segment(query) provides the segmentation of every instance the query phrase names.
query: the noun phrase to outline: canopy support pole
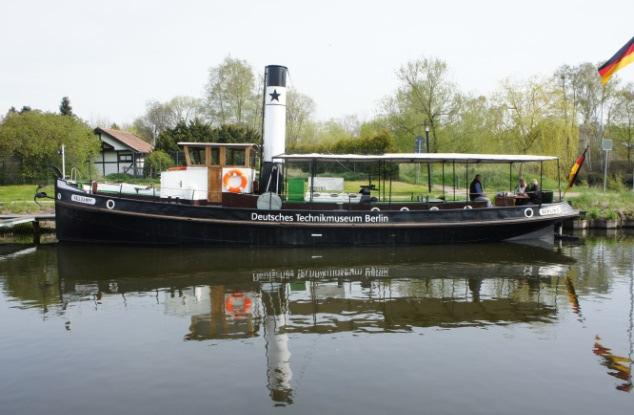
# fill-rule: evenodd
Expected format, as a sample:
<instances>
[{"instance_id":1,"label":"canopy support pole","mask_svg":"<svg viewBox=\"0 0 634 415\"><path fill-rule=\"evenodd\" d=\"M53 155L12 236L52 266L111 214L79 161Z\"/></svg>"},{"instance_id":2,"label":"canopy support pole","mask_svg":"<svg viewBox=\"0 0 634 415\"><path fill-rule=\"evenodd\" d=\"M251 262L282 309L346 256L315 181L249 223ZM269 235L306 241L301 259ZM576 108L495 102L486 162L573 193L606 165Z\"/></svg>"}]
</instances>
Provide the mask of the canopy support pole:
<instances>
[{"instance_id":1,"label":"canopy support pole","mask_svg":"<svg viewBox=\"0 0 634 415\"><path fill-rule=\"evenodd\" d=\"M539 180L540 191L543 191L543 161L541 161L540 164L540 182Z\"/></svg>"},{"instance_id":2,"label":"canopy support pole","mask_svg":"<svg viewBox=\"0 0 634 415\"><path fill-rule=\"evenodd\" d=\"M561 203L561 173L559 170L559 159L557 159L557 188L559 191L559 200Z\"/></svg>"},{"instance_id":3,"label":"canopy support pole","mask_svg":"<svg viewBox=\"0 0 634 415\"><path fill-rule=\"evenodd\" d=\"M467 202L470 200L469 195L469 190L468 171L468 166L469 164L467 160L465 167L465 186L466 200Z\"/></svg>"},{"instance_id":4,"label":"canopy support pole","mask_svg":"<svg viewBox=\"0 0 634 415\"><path fill-rule=\"evenodd\" d=\"M442 188L443 200L445 200L445 163L443 160L442 165Z\"/></svg>"},{"instance_id":5,"label":"canopy support pole","mask_svg":"<svg viewBox=\"0 0 634 415\"><path fill-rule=\"evenodd\" d=\"M389 176L389 192L388 201L388 205L391 206L392 196L392 169L390 169Z\"/></svg>"},{"instance_id":6,"label":"canopy support pole","mask_svg":"<svg viewBox=\"0 0 634 415\"><path fill-rule=\"evenodd\" d=\"M456 160L452 161L453 180L453 201L457 200L456 199L456 184L455 165L455 161Z\"/></svg>"},{"instance_id":7,"label":"canopy support pole","mask_svg":"<svg viewBox=\"0 0 634 415\"><path fill-rule=\"evenodd\" d=\"M512 192L512 168L513 162L509 163L509 192Z\"/></svg>"},{"instance_id":8,"label":"canopy support pole","mask_svg":"<svg viewBox=\"0 0 634 415\"><path fill-rule=\"evenodd\" d=\"M310 168L311 177L310 192L310 201L312 204L313 200L314 186L315 174L315 170L316 160L312 158Z\"/></svg>"}]
</instances>

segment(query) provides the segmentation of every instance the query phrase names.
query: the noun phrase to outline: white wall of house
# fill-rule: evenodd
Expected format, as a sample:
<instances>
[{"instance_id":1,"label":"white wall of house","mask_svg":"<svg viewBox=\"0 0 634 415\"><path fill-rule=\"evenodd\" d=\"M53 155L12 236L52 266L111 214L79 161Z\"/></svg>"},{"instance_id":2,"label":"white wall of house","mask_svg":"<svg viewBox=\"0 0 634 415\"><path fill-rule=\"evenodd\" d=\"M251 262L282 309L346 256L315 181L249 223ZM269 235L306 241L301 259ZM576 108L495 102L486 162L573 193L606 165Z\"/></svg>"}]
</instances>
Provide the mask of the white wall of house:
<instances>
[{"instance_id":1,"label":"white wall of house","mask_svg":"<svg viewBox=\"0 0 634 415\"><path fill-rule=\"evenodd\" d=\"M142 176L143 172L145 154L138 153L134 154L130 148L104 134L100 134L100 140L104 143L114 148L104 150L96 157L93 163L95 171L98 175L105 176L116 173L125 173L130 175L134 175L133 161L136 157L137 174Z\"/></svg>"}]
</instances>

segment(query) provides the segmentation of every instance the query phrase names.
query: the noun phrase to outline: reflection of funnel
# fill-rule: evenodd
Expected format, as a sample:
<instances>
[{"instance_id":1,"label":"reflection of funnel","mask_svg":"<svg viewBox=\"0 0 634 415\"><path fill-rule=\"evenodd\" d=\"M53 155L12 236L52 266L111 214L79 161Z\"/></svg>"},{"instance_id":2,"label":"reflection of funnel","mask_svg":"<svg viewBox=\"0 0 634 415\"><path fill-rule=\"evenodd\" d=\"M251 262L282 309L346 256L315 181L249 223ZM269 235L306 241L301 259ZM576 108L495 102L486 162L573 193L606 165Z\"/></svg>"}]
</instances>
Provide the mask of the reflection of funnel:
<instances>
[{"instance_id":1,"label":"reflection of funnel","mask_svg":"<svg viewBox=\"0 0 634 415\"><path fill-rule=\"evenodd\" d=\"M287 325L288 313L286 293L286 284L266 283L262 286L262 298L265 312L264 331L264 337L266 344L267 372L267 386L270 391L271 399L278 405L292 404L292 391L291 385L292 373L290 362L291 354L288 345L288 334L280 333L280 329Z\"/></svg>"}]
</instances>

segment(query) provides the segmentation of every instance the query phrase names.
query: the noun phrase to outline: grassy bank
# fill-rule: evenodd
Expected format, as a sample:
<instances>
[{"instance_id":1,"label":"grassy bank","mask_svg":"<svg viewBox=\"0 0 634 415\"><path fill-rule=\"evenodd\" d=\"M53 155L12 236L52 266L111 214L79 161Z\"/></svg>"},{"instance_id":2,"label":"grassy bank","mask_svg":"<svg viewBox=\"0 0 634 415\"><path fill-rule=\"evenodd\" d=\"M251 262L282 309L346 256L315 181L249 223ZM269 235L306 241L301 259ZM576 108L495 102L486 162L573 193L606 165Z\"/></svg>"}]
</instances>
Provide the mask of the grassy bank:
<instances>
[{"instance_id":1,"label":"grassy bank","mask_svg":"<svg viewBox=\"0 0 634 415\"><path fill-rule=\"evenodd\" d=\"M54 204L52 199L39 199L37 205L33 200L37 186L35 185L6 185L0 187L0 213L5 214L24 214L42 212L50 212L54 210ZM53 186L51 185L39 190L52 196L54 192Z\"/></svg>"},{"instance_id":2,"label":"grassy bank","mask_svg":"<svg viewBox=\"0 0 634 415\"><path fill-rule=\"evenodd\" d=\"M631 190L611 191L604 192L598 188L579 187L575 187L570 195L567 195L565 199L571 203L575 208L585 212L586 219L605 219L612 220L617 219L630 220L634 220L634 194Z\"/></svg>"}]
</instances>

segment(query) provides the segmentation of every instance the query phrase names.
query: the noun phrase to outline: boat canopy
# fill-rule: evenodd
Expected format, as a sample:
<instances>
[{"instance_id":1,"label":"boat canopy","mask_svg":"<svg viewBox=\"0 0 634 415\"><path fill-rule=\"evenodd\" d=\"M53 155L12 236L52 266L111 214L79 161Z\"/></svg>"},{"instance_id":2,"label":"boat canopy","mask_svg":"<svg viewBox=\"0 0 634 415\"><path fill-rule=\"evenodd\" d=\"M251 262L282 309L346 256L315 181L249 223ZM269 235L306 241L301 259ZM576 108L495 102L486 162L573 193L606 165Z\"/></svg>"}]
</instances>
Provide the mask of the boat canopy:
<instances>
[{"instance_id":1,"label":"boat canopy","mask_svg":"<svg viewBox=\"0 0 634 415\"><path fill-rule=\"evenodd\" d=\"M556 160L559 158L553 156L529 155L476 154L452 153L389 153L373 155L309 153L307 154L282 154L274 157L273 159L293 161L344 161L361 162L384 161L404 163L431 162L487 163L496 163L539 162Z\"/></svg>"},{"instance_id":2,"label":"boat canopy","mask_svg":"<svg viewBox=\"0 0 634 415\"><path fill-rule=\"evenodd\" d=\"M207 147L218 148L222 147L227 148L246 148L257 147L257 144L253 143L226 143L204 142L177 142L178 146L185 147L185 146L190 147Z\"/></svg>"}]
</instances>

